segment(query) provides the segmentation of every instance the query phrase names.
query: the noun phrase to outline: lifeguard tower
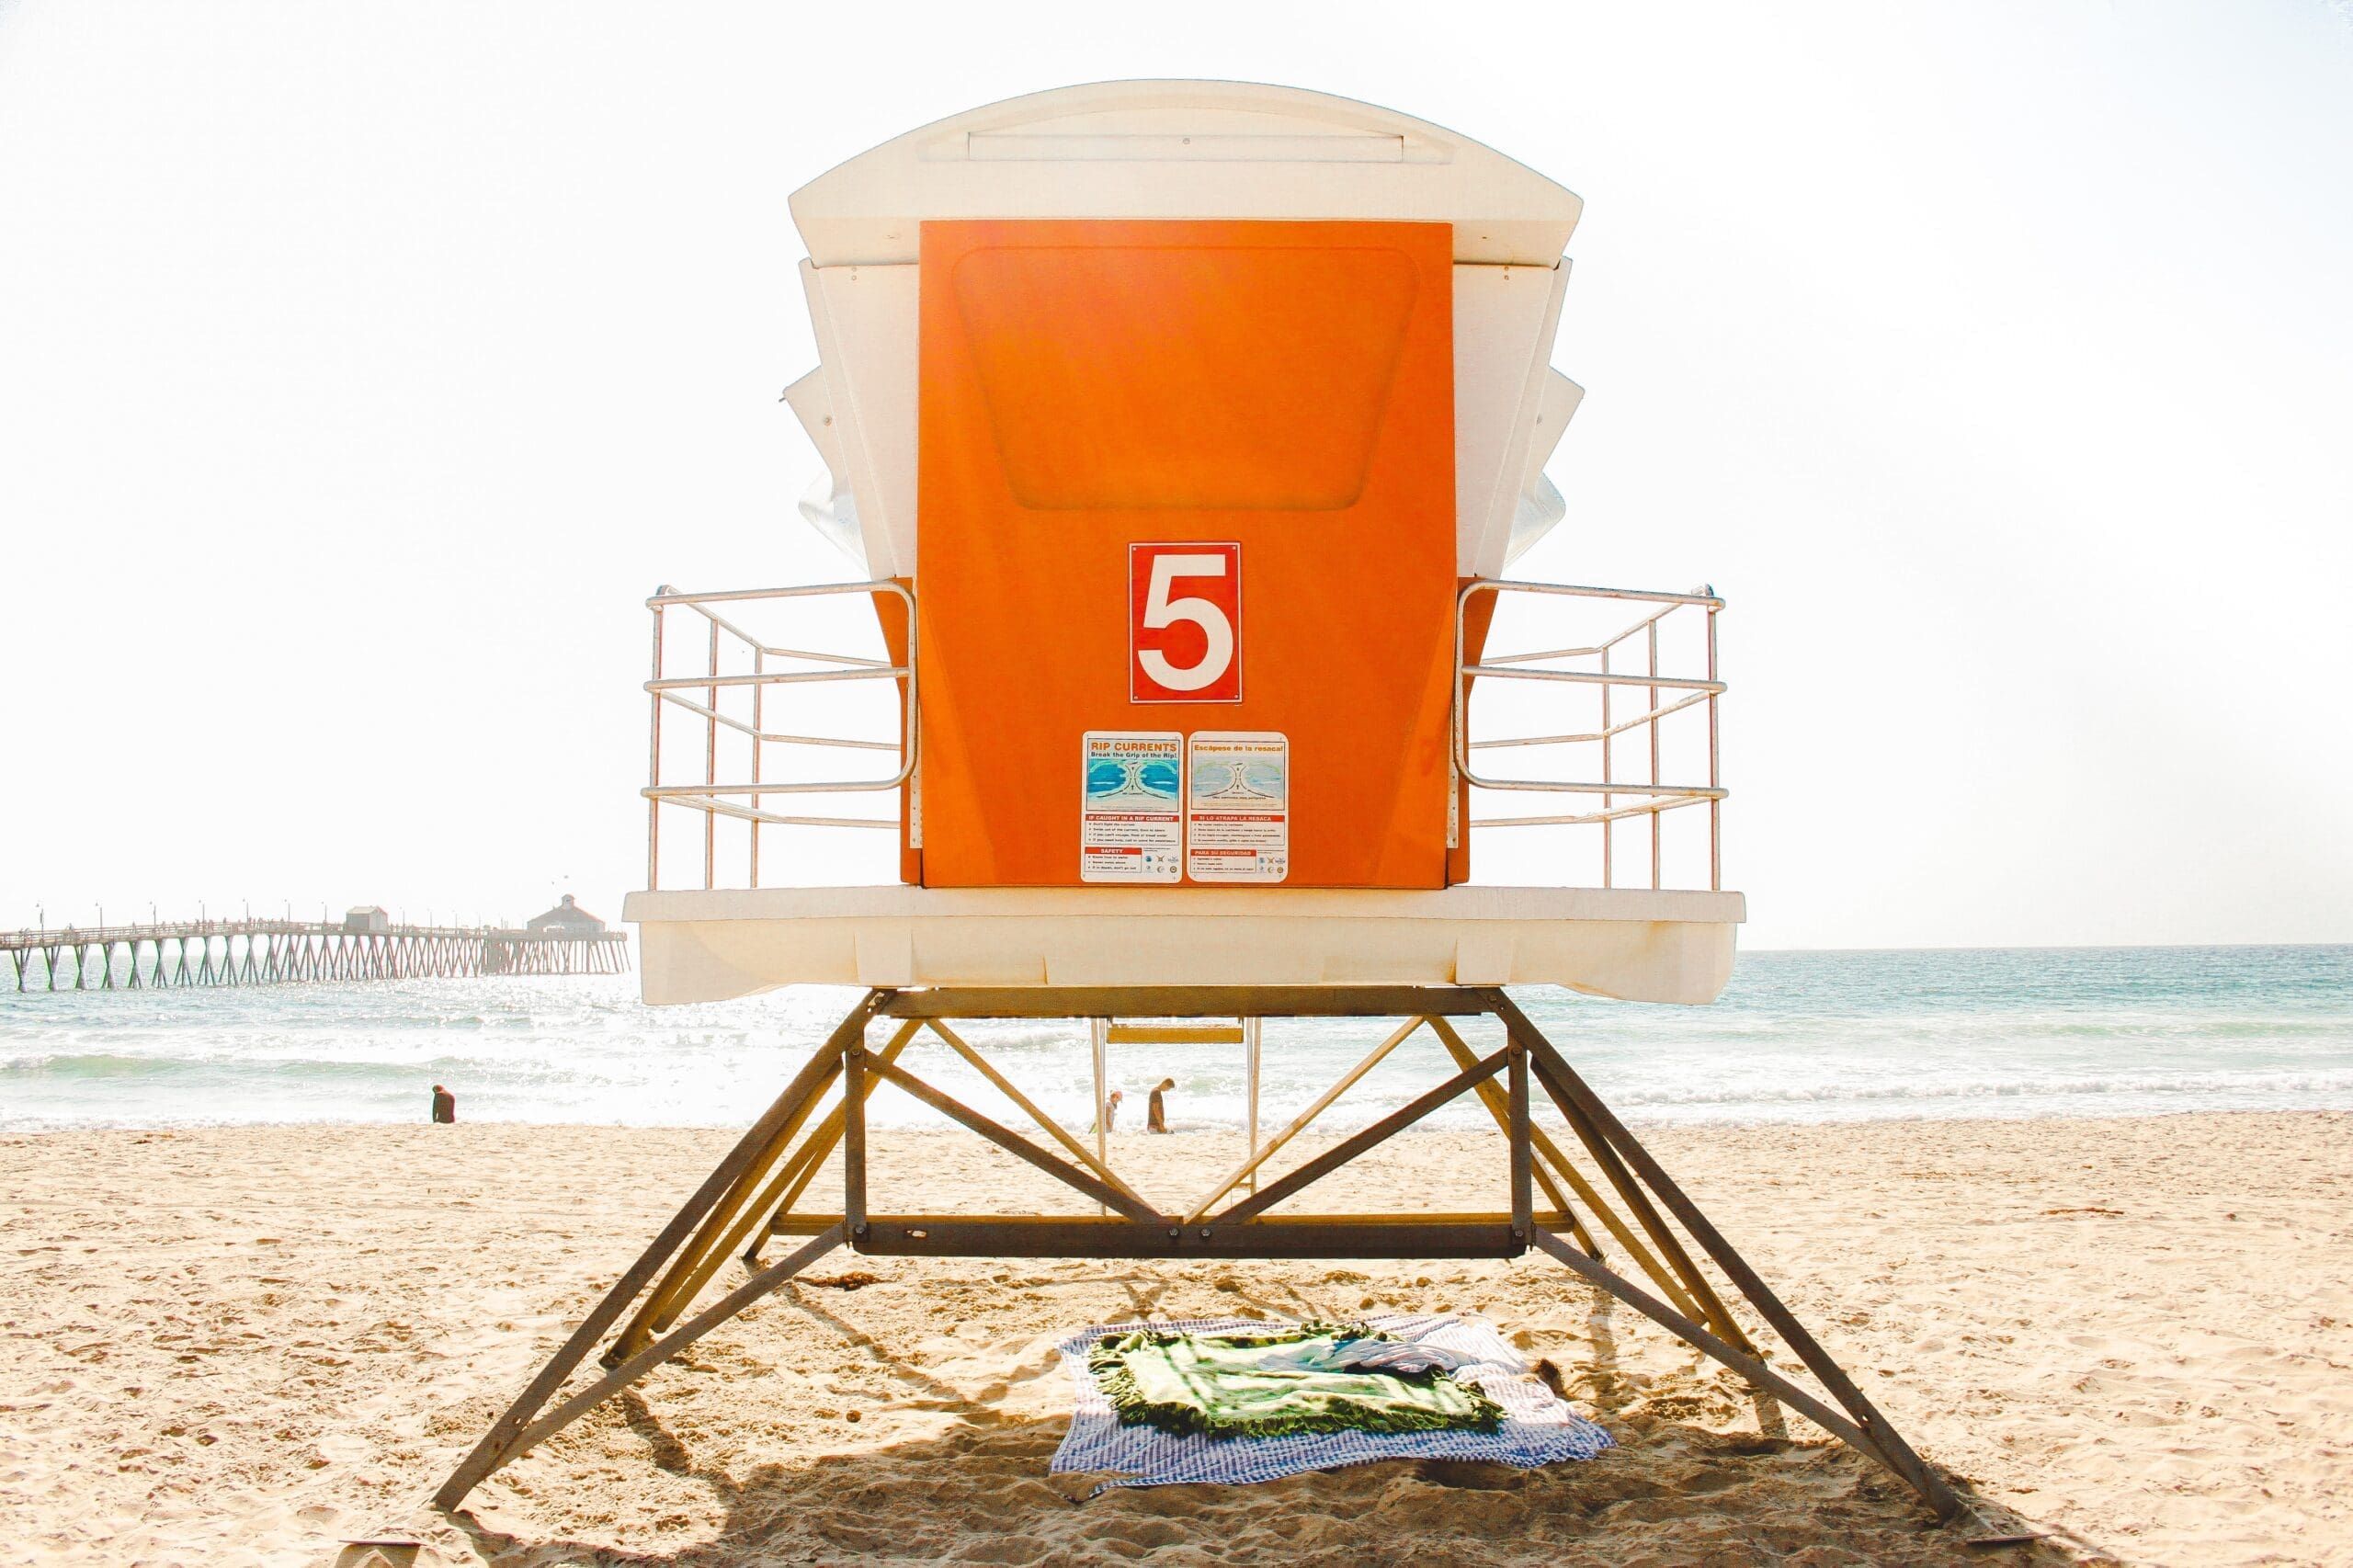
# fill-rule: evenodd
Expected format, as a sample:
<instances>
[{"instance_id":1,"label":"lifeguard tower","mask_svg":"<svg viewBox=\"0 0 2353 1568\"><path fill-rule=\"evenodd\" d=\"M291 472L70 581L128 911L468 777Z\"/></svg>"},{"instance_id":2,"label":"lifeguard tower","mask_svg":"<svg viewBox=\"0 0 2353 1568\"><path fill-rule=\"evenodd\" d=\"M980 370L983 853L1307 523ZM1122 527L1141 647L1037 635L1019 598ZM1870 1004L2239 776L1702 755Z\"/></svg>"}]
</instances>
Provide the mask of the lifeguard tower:
<instances>
[{"instance_id":1,"label":"lifeguard tower","mask_svg":"<svg viewBox=\"0 0 2353 1568\"><path fill-rule=\"evenodd\" d=\"M792 196L821 364L786 393L828 470L801 509L860 570L850 583L654 596L647 889L630 897L649 1002L710 1001L818 982L867 994L448 1482L440 1506L837 1246L879 1255L1188 1258L1512 1257L1540 1250L1893 1470L1941 1515L1957 1500L1506 994L1522 983L1649 1002L1710 1003L1728 979L1744 900L1721 887L1716 596L1514 581L1508 569L1564 512L1542 471L1582 393L1550 364L1580 199L1488 147L1392 111L1296 89L1202 82L1120 82L1042 93L956 115L856 156ZM1245 1150L1226 1179L1181 1206L1157 1207L957 1030L960 1019L1085 1019L1101 1129L1104 1051L1127 1040L1245 1052L1251 1091ZM891 1214L868 1210L866 1104L887 1084L1063 1181L1098 1213ZM1493 1213L1311 1214L1287 1205L1313 1182L1465 1094L1495 1119L1511 1207ZM1273 1137L1260 1137L1256 1089L1262 1019L1340 1016L1397 1020L1368 1057ZM1338 1096L1418 1029L1432 1031L1459 1072L1407 1104L1287 1171L1275 1156ZM899 1064L928 1030L1038 1126L1035 1138L979 1112ZM866 839L867 885L800 886L809 867L851 863ZM1769 1366L1748 1324L1777 1334L1819 1388ZM1533 1112L1540 1096L1567 1127L1557 1140ZM1513 886L1472 883L1493 855ZM603 1375L565 1385L600 1346ZM840 1187L813 1185L838 1149Z\"/></svg>"}]
</instances>

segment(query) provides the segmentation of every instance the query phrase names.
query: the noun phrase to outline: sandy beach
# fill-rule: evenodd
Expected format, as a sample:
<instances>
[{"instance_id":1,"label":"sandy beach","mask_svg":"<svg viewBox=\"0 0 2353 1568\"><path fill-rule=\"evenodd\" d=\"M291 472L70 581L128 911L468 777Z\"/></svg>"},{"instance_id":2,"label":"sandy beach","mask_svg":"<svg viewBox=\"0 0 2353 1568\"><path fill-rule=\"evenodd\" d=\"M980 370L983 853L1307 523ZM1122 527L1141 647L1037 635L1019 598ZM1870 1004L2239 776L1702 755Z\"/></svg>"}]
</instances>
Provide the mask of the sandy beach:
<instances>
[{"instance_id":1,"label":"sandy beach","mask_svg":"<svg viewBox=\"0 0 2353 1568\"><path fill-rule=\"evenodd\" d=\"M7 1195L0 1326L0 1562L327 1564L345 1537L415 1533L426 1562L733 1564L881 1560L1597 1563L2104 1561L2141 1563L2353 1562L2353 1115L2249 1113L2094 1121L1961 1121L1659 1131L1654 1148L1930 1460L1961 1483L1993 1524L2052 1535L1990 1559L1929 1521L1892 1480L1793 1417L1785 1437L1763 1435L1743 1387L1547 1263L1178 1266L835 1258L483 1486L454 1521L421 1507L440 1478L731 1140L725 1131L487 1125L71 1132L0 1139ZM1621 1444L1597 1460L1536 1472L1395 1463L1243 1489L1175 1488L1086 1496L1087 1479L1046 1473L1070 1397L1051 1341L1086 1323L1142 1315L1344 1313L1381 1308L1478 1312L1563 1371L1574 1396ZM876 1209L938 1207L984 1180L1006 1207L1034 1192L1027 1171L961 1133L878 1136ZM1494 1138L1435 1132L1406 1141L1379 1171L1334 1177L1317 1207L1493 1200ZM1114 1153L1149 1197L1192 1191L1234 1157L1234 1137L1120 1135Z\"/></svg>"}]
</instances>

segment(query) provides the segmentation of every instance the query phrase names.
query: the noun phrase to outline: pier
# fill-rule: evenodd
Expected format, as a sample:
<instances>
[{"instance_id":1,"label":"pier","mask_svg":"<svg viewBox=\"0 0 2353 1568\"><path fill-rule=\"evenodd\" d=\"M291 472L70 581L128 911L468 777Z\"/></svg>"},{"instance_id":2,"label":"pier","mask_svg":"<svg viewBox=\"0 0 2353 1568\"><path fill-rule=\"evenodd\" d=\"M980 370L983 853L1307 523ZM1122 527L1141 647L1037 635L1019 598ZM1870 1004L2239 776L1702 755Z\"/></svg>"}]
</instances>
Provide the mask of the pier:
<instances>
[{"instance_id":1,"label":"pier","mask_svg":"<svg viewBox=\"0 0 2353 1568\"><path fill-rule=\"evenodd\" d=\"M0 932L0 957L17 991L140 989L506 975L617 974L630 970L627 933L602 929L415 926L351 920L335 921L241 918Z\"/></svg>"}]
</instances>

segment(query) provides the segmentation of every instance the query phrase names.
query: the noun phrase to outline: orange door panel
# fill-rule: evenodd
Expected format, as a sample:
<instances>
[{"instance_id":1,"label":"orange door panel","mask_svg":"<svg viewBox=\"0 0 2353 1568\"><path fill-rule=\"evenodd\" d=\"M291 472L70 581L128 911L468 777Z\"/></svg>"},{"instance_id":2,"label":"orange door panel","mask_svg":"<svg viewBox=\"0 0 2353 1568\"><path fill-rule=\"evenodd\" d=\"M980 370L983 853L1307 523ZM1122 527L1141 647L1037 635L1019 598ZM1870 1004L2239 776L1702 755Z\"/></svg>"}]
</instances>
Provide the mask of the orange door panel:
<instances>
[{"instance_id":1,"label":"orange door panel","mask_svg":"<svg viewBox=\"0 0 2353 1568\"><path fill-rule=\"evenodd\" d=\"M1083 735L1091 731L1279 731L1290 743L1290 885L1438 887L1446 883L1447 733L1455 585L1450 228L1442 223L977 221L923 225L917 591L922 662L921 879L930 886L1073 885L1079 881ZM1132 628L1154 545L1191 546L1233 566L1233 677L1183 686L1216 652L1216 608L1182 613L1145 637L1171 685L1135 673ZM1203 583L1175 577L1163 598L1204 593Z\"/></svg>"}]
</instances>

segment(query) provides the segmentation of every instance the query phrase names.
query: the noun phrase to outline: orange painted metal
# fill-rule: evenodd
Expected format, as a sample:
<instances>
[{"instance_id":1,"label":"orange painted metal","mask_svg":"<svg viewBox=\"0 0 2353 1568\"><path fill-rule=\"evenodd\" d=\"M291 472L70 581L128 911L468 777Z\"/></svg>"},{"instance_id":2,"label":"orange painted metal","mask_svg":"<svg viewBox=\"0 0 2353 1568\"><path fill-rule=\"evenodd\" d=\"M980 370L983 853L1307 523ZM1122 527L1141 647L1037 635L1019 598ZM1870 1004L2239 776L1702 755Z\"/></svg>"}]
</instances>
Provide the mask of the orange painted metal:
<instances>
[{"instance_id":1,"label":"orange painted metal","mask_svg":"<svg viewBox=\"0 0 2353 1568\"><path fill-rule=\"evenodd\" d=\"M1083 736L1086 731L1276 731L1290 738L1291 885L1424 888L1446 884L1447 754L1455 589L1451 235L1448 225L1352 222L927 222L923 230L917 593L922 669L921 880L927 886L1073 885L1078 881ZM1203 540L1240 544L1242 700L1138 704L1130 699L1130 546ZM1166 653L1179 666L1198 658L1208 639L1180 623Z\"/></svg>"}]
</instances>

